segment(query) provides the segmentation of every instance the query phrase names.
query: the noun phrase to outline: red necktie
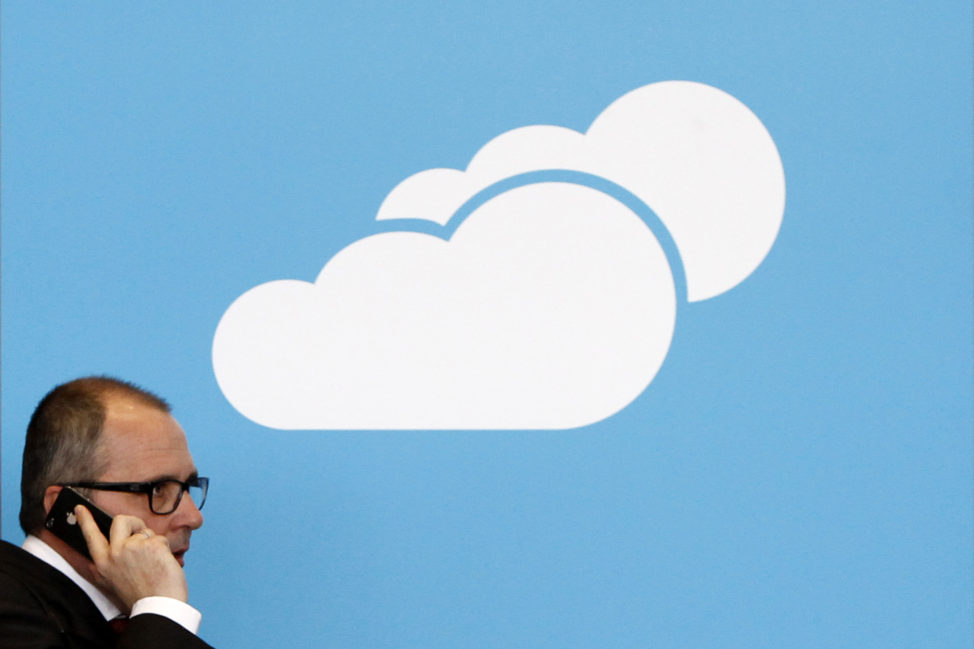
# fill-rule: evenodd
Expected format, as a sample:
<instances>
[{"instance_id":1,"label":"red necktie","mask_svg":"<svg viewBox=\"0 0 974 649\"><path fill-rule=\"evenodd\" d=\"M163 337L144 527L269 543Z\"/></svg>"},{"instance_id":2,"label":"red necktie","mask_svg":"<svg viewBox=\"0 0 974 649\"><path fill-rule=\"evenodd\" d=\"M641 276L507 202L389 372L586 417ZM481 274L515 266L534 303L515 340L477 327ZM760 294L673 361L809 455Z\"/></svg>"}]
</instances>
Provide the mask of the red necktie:
<instances>
[{"instance_id":1,"label":"red necktie","mask_svg":"<svg viewBox=\"0 0 974 649\"><path fill-rule=\"evenodd\" d=\"M117 636L123 633L128 623L129 619L127 615L120 615L108 621L108 623L112 630Z\"/></svg>"}]
</instances>

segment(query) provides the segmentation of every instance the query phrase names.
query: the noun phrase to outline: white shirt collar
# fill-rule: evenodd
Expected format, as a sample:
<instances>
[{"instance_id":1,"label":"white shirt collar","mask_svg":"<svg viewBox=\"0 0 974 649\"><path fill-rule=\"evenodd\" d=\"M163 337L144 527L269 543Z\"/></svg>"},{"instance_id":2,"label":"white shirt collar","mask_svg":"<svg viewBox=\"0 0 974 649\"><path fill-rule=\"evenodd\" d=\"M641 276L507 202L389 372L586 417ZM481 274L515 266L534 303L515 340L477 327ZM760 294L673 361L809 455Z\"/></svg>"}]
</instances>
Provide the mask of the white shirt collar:
<instances>
[{"instance_id":1,"label":"white shirt collar","mask_svg":"<svg viewBox=\"0 0 974 649\"><path fill-rule=\"evenodd\" d=\"M82 589L94 603L106 620L110 620L121 614L119 608L103 593L93 584L80 575L57 551L36 536L28 535L22 545L24 550L61 572Z\"/></svg>"}]
</instances>

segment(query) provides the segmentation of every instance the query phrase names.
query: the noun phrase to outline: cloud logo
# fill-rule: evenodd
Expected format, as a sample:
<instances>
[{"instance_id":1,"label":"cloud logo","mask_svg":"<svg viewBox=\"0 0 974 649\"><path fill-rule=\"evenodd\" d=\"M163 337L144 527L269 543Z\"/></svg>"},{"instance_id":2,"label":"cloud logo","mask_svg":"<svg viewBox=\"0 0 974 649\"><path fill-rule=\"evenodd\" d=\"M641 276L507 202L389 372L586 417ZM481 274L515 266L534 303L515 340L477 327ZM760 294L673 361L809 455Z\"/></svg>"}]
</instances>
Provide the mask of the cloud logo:
<instances>
[{"instance_id":1,"label":"cloud logo","mask_svg":"<svg viewBox=\"0 0 974 649\"><path fill-rule=\"evenodd\" d=\"M630 404L652 381L667 355L677 318L677 281L661 238L674 243L689 303L722 294L743 281L764 259L776 238L784 211L784 173L775 145L763 125L746 106L721 90L692 82L660 82L623 95L600 114L585 134L550 125L516 128L489 141L463 170L433 169L410 176L392 190L379 209L377 220L403 225L421 220L437 234L404 229L376 234L350 244L327 262L315 281L276 280L248 290L229 307L217 327L213 347L214 373L225 396L240 413L262 425L283 429L564 429L598 422ZM630 206L634 200L660 220L647 219Z\"/></svg>"}]
</instances>

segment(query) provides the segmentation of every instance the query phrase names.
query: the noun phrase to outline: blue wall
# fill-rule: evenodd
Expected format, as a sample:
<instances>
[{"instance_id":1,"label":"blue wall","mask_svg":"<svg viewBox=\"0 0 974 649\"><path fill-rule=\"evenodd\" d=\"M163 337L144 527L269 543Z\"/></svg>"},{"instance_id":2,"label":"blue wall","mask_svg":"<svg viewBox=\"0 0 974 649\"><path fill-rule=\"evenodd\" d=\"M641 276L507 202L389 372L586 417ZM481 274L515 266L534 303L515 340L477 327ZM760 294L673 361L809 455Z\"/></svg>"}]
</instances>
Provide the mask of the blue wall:
<instances>
[{"instance_id":1,"label":"blue wall","mask_svg":"<svg viewBox=\"0 0 974 649\"><path fill-rule=\"evenodd\" d=\"M972 11L969 2L551 2L437 3L347 2L103 4L9 0L2 5L2 480L2 538L21 541L16 521L22 433L34 404L53 384L87 373L110 373L139 382L172 400L201 472L213 480L203 525L187 558L192 602L204 611L202 635L215 646L247 649L285 640L292 647L688 648L969 647L974 623L972 569L972 299ZM216 327L232 302L253 287L279 278L312 282L328 260L351 243L384 230L374 218L386 195L405 177L435 167L462 168L485 142L516 127L545 123L583 131L608 104L631 90L671 78L703 83L730 93L753 111L773 138L787 179L787 203L775 243L755 271L727 294L678 306L672 343L653 382L631 404L601 422L568 430L276 430L252 422L228 403L210 361Z\"/></svg>"}]
</instances>

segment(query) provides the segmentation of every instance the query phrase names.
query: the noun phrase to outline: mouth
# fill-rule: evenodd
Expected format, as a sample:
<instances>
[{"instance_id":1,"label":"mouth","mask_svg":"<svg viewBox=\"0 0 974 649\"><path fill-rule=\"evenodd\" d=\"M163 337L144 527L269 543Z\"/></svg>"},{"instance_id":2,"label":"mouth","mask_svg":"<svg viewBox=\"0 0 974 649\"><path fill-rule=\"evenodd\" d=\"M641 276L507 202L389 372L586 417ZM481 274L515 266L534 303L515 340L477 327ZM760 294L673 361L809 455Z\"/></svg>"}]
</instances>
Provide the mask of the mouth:
<instances>
[{"instance_id":1,"label":"mouth","mask_svg":"<svg viewBox=\"0 0 974 649\"><path fill-rule=\"evenodd\" d=\"M182 568L185 566L184 554L188 551L188 547L184 549L172 552L174 557Z\"/></svg>"}]
</instances>

